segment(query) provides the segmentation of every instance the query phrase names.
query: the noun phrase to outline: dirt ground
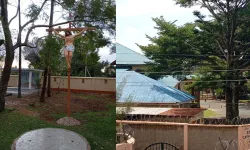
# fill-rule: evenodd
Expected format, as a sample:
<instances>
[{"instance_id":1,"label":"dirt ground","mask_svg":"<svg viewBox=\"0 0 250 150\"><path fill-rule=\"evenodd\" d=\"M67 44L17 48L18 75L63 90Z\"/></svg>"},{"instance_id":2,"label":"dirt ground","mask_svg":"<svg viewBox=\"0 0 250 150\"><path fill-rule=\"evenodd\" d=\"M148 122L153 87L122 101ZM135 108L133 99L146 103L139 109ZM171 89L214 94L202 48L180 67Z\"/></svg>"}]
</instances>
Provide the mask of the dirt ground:
<instances>
[{"instance_id":1,"label":"dirt ground","mask_svg":"<svg viewBox=\"0 0 250 150\"><path fill-rule=\"evenodd\" d=\"M52 92L52 96L50 97L46 97L45 103L40 103L39 101L39 97L38 93L30 95L27 95L21 98L18 98L15 96L6 97L6 107L8 108L12 108L21 113L27 115L33 116L37 116L48 121L53 121L55 120L51 114L59 114L66 113L67 103L67 92ZM85 93L71 93L71 112L74 113L82 113L92 111L92 112L99 111L103 111L108 110L107 105L108 104L115 104L115 94L105 94Z\"/></svg>"}]
</instances>

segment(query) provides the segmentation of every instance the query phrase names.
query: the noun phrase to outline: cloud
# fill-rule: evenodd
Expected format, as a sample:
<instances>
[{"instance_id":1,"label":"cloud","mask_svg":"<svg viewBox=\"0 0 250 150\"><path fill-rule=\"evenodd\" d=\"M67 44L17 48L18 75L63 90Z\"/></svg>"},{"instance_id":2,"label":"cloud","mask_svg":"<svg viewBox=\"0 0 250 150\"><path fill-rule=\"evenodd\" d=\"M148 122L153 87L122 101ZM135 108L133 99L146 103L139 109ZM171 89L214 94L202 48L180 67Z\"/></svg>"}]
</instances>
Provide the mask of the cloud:
<instances>
[{"instance_id":1,"label":"cloud","mask_svg":"<svg viewBox=\"0 0 250 150\"><path fill-rule=\"evenodd\" d=\"M141 44L144 43L148 43L148 41L145 37L145 34L138 28L130 26L127 27L122 30L118 30L117 33L117 42L139 53L143 53L142 52L140 49L135 43Z\"/></svg>"},{"instance_id":2,"label":"cloud","mask_svg":"<svg viewBox=\"0 0 250 150\"><path fill-rule=\"evenodd\" d=\"M202 9L198 6L197 6L190 8L185 8L175 4L175 1L171 0L125 0L127 1L121 0L117 0L117 17L127 17L146 16L151 16L149 17L164 15L162 16L167 16L170 18L178 18L181 16L190 16L194 10L200 10L206 14L208 14L208 12L206 9Z\"/></svg>"},{"instance_id":3,"label":"cloud","mask_svg":"<svg viewBox=\"0 0 250 150\"><path fill-rule=\"evenodd\" d=\"M100 48L99 53L99 54L101 57L101 61L106 61L107 59L110 63L111 62L115 60L115 54L110 55L110 49L107 47L103 47L105 48Z\"/></svg>"},{"instance_id":4,"label":"cloud","mask_svg":"<svg viewBox=\"0 0 250 150\"><path fill-rule=\"evenodd\" d=\"M117 0L117 16L122 17L137 16L142 15L146 15L154 13L162 13L165 8L165 11L169 3L172 3L172 1L166 0L154 0L154 2L147 0L128 0L124 1L120 0Z\"/></svg>"},{"instance_id":5,"label":"cloud","mask_svg":"<svg viewBox=\"0 0 250 150\"><path fill-rule=\"evenodd\" d=\"M182 25L188 22L192 22L196 19L193 15L193 10L200 10L204 14L209 14L207 10L201 9L199 7L185 8L179 6L174 4L176 3L172 0L117 0L117 25L117 35L116 33L117 42L126 46L137 52L142 53L140 49L135 43L142 45L147 45L151 42L146 38L145 33L151 37L157 36L157 30L153 28L156 25L151 18L154 17L158 17L163 16L166 21L173 21L177 20L176 25Z\"/></svg>"}]
</instances>

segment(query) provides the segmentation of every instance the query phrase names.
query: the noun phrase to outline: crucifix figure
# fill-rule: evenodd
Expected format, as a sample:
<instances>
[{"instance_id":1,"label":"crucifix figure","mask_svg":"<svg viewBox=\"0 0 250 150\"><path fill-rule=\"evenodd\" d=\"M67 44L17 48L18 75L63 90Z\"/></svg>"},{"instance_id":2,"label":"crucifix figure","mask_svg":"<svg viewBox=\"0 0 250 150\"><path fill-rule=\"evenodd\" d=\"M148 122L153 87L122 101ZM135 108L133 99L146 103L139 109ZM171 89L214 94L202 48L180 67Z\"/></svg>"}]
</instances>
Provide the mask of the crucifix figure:
<instances>
[{"instance_id":1,"label":"crucifix figure","mask_svg":"<svg viewBox=\"0 0 250 150\"><path fill-rule=\"evenodd\" d=\"M68 67L68 92L67 109L67 116L69 117L71 115L70 100L70 75L71 65L71 61L75 48L73 44L76 37L78 37L88 30L95 30L95 28L63 28L65 29L61 28L56 29L52 28L53 29L49 29L45 30L50 32L53 31L63 39L65 40L65 46L60 50L63 50L64 55L66 59ZM80 32L74 35L71 34L71 31L80 31ZM65 36L58 33L58 31L65 31Z\"/></svg>"},{"instance_id":2,"label":"crucifix figure","mask_svg":"<svg viewBox=\"0 0 250 150\"><path fill-rule=\"evenodd\" d=\"M69 70L71 67L71 62L73 54L73 53L75 49L74 45L73 45L75 38L80 37L84 32L85 34L87 30L92 30L90 29L94 30L94 28L75 28L71 29L73 28L67 29L56 29L52 28L52 29L55 33L55 34L60 36L61 38L65 40L65 46L61 49L63 52L67 62L68 68ZM79 31L79 30L81 31L74 35L72 35L71 31ZM61 35L58 31L65 31L65 35Z\"/></svg>"}]
</instances>

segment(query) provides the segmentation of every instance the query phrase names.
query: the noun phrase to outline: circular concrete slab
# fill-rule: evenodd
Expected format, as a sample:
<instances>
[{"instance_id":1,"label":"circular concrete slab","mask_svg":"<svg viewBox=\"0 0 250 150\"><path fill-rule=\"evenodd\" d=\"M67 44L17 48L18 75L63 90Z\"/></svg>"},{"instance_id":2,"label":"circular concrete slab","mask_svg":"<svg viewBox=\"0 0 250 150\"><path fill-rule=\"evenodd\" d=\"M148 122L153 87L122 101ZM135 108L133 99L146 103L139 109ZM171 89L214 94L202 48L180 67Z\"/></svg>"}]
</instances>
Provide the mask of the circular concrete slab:
<instances>
[{"instance_id":1,"label":"circular concrete slab","mask_svg":"<svg viewBox=\"0 0 250 150\"><path fill-rule=\"evenodd\" d=\"M42 128L44 129L39 129L31 131L25 133L15 140L12 146L12 150L90 150L90 147L86 139L78 134L74 132L68 130L55 128Z\"/></svg>"}]
</instances>

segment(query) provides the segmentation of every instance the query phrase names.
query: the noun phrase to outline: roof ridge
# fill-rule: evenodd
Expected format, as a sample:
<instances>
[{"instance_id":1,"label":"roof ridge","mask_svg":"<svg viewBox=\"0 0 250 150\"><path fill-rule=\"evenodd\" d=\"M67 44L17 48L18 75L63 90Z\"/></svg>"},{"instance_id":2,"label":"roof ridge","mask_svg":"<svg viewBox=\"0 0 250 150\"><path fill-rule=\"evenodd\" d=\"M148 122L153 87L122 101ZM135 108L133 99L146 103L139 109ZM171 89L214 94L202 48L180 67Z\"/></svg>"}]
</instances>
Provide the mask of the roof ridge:
<instances>
[{"instance_id":1,"label":"roof ridge","mask_svg":"<svg viewBox=\"0 0 250 150\"><path fill-rule=\"evenodd\" d=\"M135 51L128 47L124 45L117 42L116 43L118 44L136 53L146 58L151 61L153 61L147 57L146 56L139 53L140 52Z\"/></svg>"}]
</instances>

